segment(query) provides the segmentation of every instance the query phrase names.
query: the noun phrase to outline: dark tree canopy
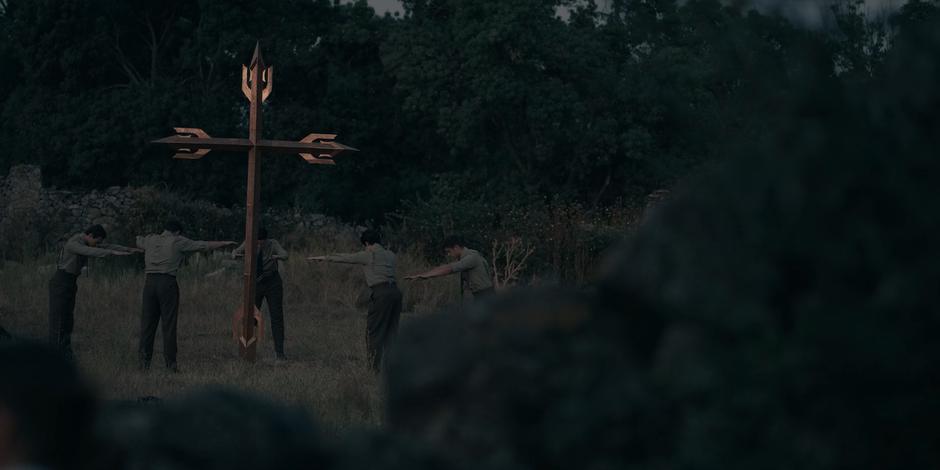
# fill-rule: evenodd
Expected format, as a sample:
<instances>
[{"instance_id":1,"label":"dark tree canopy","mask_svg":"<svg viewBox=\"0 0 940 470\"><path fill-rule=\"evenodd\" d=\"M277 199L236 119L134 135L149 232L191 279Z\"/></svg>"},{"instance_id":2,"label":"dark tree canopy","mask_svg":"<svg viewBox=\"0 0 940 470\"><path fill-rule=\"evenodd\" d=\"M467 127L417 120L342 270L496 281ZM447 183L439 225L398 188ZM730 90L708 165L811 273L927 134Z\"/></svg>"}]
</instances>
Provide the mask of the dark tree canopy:
<instances>
[{"instance_id":1,"label":"dark tree canopy","mask_svg":"<svg viewBox=\"0 0 940 470\"><path fill-rule=\"evenodd\" d=\"M247 106L239 90L240 71L258 39L277 70L275 92L267 106L265 133L274 138L299 139L311 130L336 132L363 152L346 157L336 168L310 170L298 158L272 157L265 164L264 197L268 203L313 209L352 219L381 221L405 203L436 196L512 201L559 199L597 208L637 198L675 183L707 162L719 161L734 150L763 140L797 114L791 103L806 90L842 83L859 87L878 79L898 31L907 23L935 21L937 4L915 0L888 21L868 22L856 1L839 2L824 30L809 30L780 17L747 10L741 2L616 0L603 10L592 1L556 0L405 0L402 18L377 17L365 1L341 4L329 0L262 2L227 0L7 0L0 14L0 58L4 65L0 80L0 172L15 163L39 162L48 185L71 188L156 184L230 205L241 200L244 165L226 154L186 163L172 161L165 151L144 144L168 134L172 125L198 126L215 136L244 134Z\"/></svg>"}]
</instances>

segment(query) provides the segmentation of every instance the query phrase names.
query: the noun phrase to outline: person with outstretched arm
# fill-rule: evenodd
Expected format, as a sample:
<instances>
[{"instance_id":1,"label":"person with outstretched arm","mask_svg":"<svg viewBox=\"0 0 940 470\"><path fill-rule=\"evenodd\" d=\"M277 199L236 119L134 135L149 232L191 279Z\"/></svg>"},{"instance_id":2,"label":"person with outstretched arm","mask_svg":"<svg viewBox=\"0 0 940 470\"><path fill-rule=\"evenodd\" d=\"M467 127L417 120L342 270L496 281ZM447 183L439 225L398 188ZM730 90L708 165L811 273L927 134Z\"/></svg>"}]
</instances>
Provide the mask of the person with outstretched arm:
<instances>
[{"instance_id":1,"label":"person with outstretched arm","mask_svg":"<svg viewBox=\"0 0 940 470\"><path fill-rule=\"evenodd\" d=\"M276 359L282 361L286 359L284 352L283 282L278 269L278 262L289 258L288 252L274 239L269 237L265 227L259 228L257 245L255 251L257 272L256 277L255 306L260 309L264 301L267 300ZM233 259L243 257L245 253L244 242L232 252Z\"/></svg>"},{"instance_id":2,"label":"person with outstretched arm","mask_svg":"<svg viewBox=\"0 0 940 470\"><path fill-rule=\"evenodd\" d=\"M396 284L396 255L382 246L380 234L374 230L365 230L359 238L364 250L349 254L334 254L322 256L315 256L307 259L314 261L351 264L362 266L366 282L372 291L368 310L366 343L371 367L376 374L380 371L385 352L397 332L402 306L402 294Z\"/></svg>"},{"instance_id":3,"label":"person with outstretched arm","mask_svg":"<svg viewBox=\"0 0 940 470\"><path fill-rule=\"evenodd\" d=\"M124 256L143 251L138 249L103 242L107 235L103 226L95 224L85 229L83 233L76 234L69 238L58 256L55 273L49 283L49 344L70 358L74 355L71 346L71 336L74 326L74 312L77 290L77 279L86 265L89 257L101 258L109 256Z\"/></svg>"},{"instance_id":4,"label":"person with outstretched arm","mask_svg":"<svg viewBox=\"0 0 940 470\"><path fill-rule=\"evenodd\" d=\"M405 277L406 280L422 280L459 273L461 282L461 292L470 291L475 300L487 297L494 292L491 270L488 263L478 251L466 247L464 242L458 236L448 236L443 243L443 248L446 256L454 262L436 267L426 272Z\"/></svg>"},{"instance_id":5,"label":"person with outstretched arm","mask_svg":"<svg viewBox=\"0 0 940 470\"><path fill-rule=\"evenodd\" d=\"M237 244L233 241L194 241L182 236L183 227L177 220L168 220L165 225L163 233L137 237L137 246L145 251L145 268L146 276L142 298L141 332L139 346L139 366L141 370L149 370L153 351L153 344L158 324L162 323L162 330L164 346L163 353L167 369L173 372L178 372L177 355L177 319L179 307L179 288L176 276L186 255L193 252L213 250Z\"/></svg>"}]
</instances>

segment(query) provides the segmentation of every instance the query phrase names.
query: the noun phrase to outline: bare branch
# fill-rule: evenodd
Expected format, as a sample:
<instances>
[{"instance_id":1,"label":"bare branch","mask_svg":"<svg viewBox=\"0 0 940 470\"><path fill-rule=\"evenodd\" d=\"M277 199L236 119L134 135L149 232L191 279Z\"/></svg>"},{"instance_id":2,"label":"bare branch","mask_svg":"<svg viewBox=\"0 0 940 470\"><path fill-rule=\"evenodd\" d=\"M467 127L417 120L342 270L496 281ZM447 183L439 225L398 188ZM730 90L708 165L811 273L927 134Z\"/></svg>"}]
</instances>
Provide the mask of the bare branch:
<instances>
[{"instance_id":1,"label":"bare branch","mask_svg":"<svg viewBox=\"0 0 940 470\"><path fill-rule=\"evenodd\" d=\"M534 247L527 243L525 243L518 237L513 237L506 241L494 240L492 246L491 251L493 263L493 275L494 287L497 289L502 289L518 282L519 276L525 269L527 260L534 252Z\"/></svg>"},{"instance_id":2,"label":"bare branch","mask_svg":"<svg viewBox=\"0 0 940 470\"><path fill-rule=\"evenodd\" d=\"M116 26L114 25L114 41L111 46L116 55L116 60L120 67L123 69L129 80L133 84L139 84L141 81L141 76L131 62L124 53L120 44L120 34Z\"/></svg>"}]
</instances>

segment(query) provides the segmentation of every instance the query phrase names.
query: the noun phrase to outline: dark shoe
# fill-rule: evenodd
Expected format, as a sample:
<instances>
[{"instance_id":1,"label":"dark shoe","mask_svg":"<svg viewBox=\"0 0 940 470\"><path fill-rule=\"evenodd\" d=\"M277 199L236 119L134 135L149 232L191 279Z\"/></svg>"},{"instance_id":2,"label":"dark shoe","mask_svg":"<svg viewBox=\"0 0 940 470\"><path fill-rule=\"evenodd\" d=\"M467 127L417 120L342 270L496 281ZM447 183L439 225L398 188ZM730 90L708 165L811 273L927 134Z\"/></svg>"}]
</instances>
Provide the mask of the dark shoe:
<instances>
[{"instance_id":1,"label":"dark shoe","mask_svg":"<svg viewBox=\"0 0 940 470\"><path fill-rule=\"evenodd\" d=\"M180 371L178 366L176 363L172 363L167 365L167 370L170 372L175 373L179 373Z\"/></svg>"}]
</instances>

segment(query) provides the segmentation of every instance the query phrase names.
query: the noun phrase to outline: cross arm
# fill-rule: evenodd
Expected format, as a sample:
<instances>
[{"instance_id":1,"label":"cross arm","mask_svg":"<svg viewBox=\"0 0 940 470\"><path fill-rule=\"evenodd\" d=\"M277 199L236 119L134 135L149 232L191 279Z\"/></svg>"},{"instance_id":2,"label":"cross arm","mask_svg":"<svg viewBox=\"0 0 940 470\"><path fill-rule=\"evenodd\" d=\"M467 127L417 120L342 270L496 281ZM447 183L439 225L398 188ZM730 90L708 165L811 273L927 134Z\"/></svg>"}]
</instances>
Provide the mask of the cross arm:
<instances>
[{"instance_id":1,"label":"cross arm","mask_svg":"<svg viewBox=\"0 0 940 470\"><path fill-rule=\"evenodd\" d=\"M175 128L177 135L151 141L152 144L170 146L178 151L173 158L182 159L200 159L212 150L233 151L247 151L254 147L265 153L297 153L309 163L316 164L335 164L334 157L344 151L359 151L355 148L333 141L335 134L310 134L299 142L272 140L262 140L254 144L248 139L230 138L218 138L210 137L205 131L195 128Z\"/></svg>"},{"instance_id":2,"label":"cross arm","mask_svg":"<svg viewBox=\"0 0 940 470\"><path fill-rule=\"evenodd\" d=\"M304 160L312 164L335 164L334 157L344 151L358 151L358 149L333 141L335 134L310 134L299 142L282 141L272 140L263 140L258 143L258 147L262 152L285 153L299 153Z\"/></svg>"},{"instance_id":3,"label":"cross arm","mask_svg":"<svg viewBox=\"0 0 940 470\"><path fill-rule=\"evenodd\" d=\"M194 138L173 136L152 141L153 144L164 145L179 148L201 149L212 150L235 151L249 150L251 146L249 139L229 138Z\"/></svg>"},{"instance_id":4,"label":"cross arm","mask_svg":"<svg viewBox=\"0 0 940 470\"><path fill-rule=\"evenodd\" d=\"M213 138L200 128L174 128L178 135L155 140L150 143L168 146L178 150L174 158L181 159L200 159L212 150L235 151L247 151L252 147L249 139L225 138Z\"/></svg>"}]
</instances>

